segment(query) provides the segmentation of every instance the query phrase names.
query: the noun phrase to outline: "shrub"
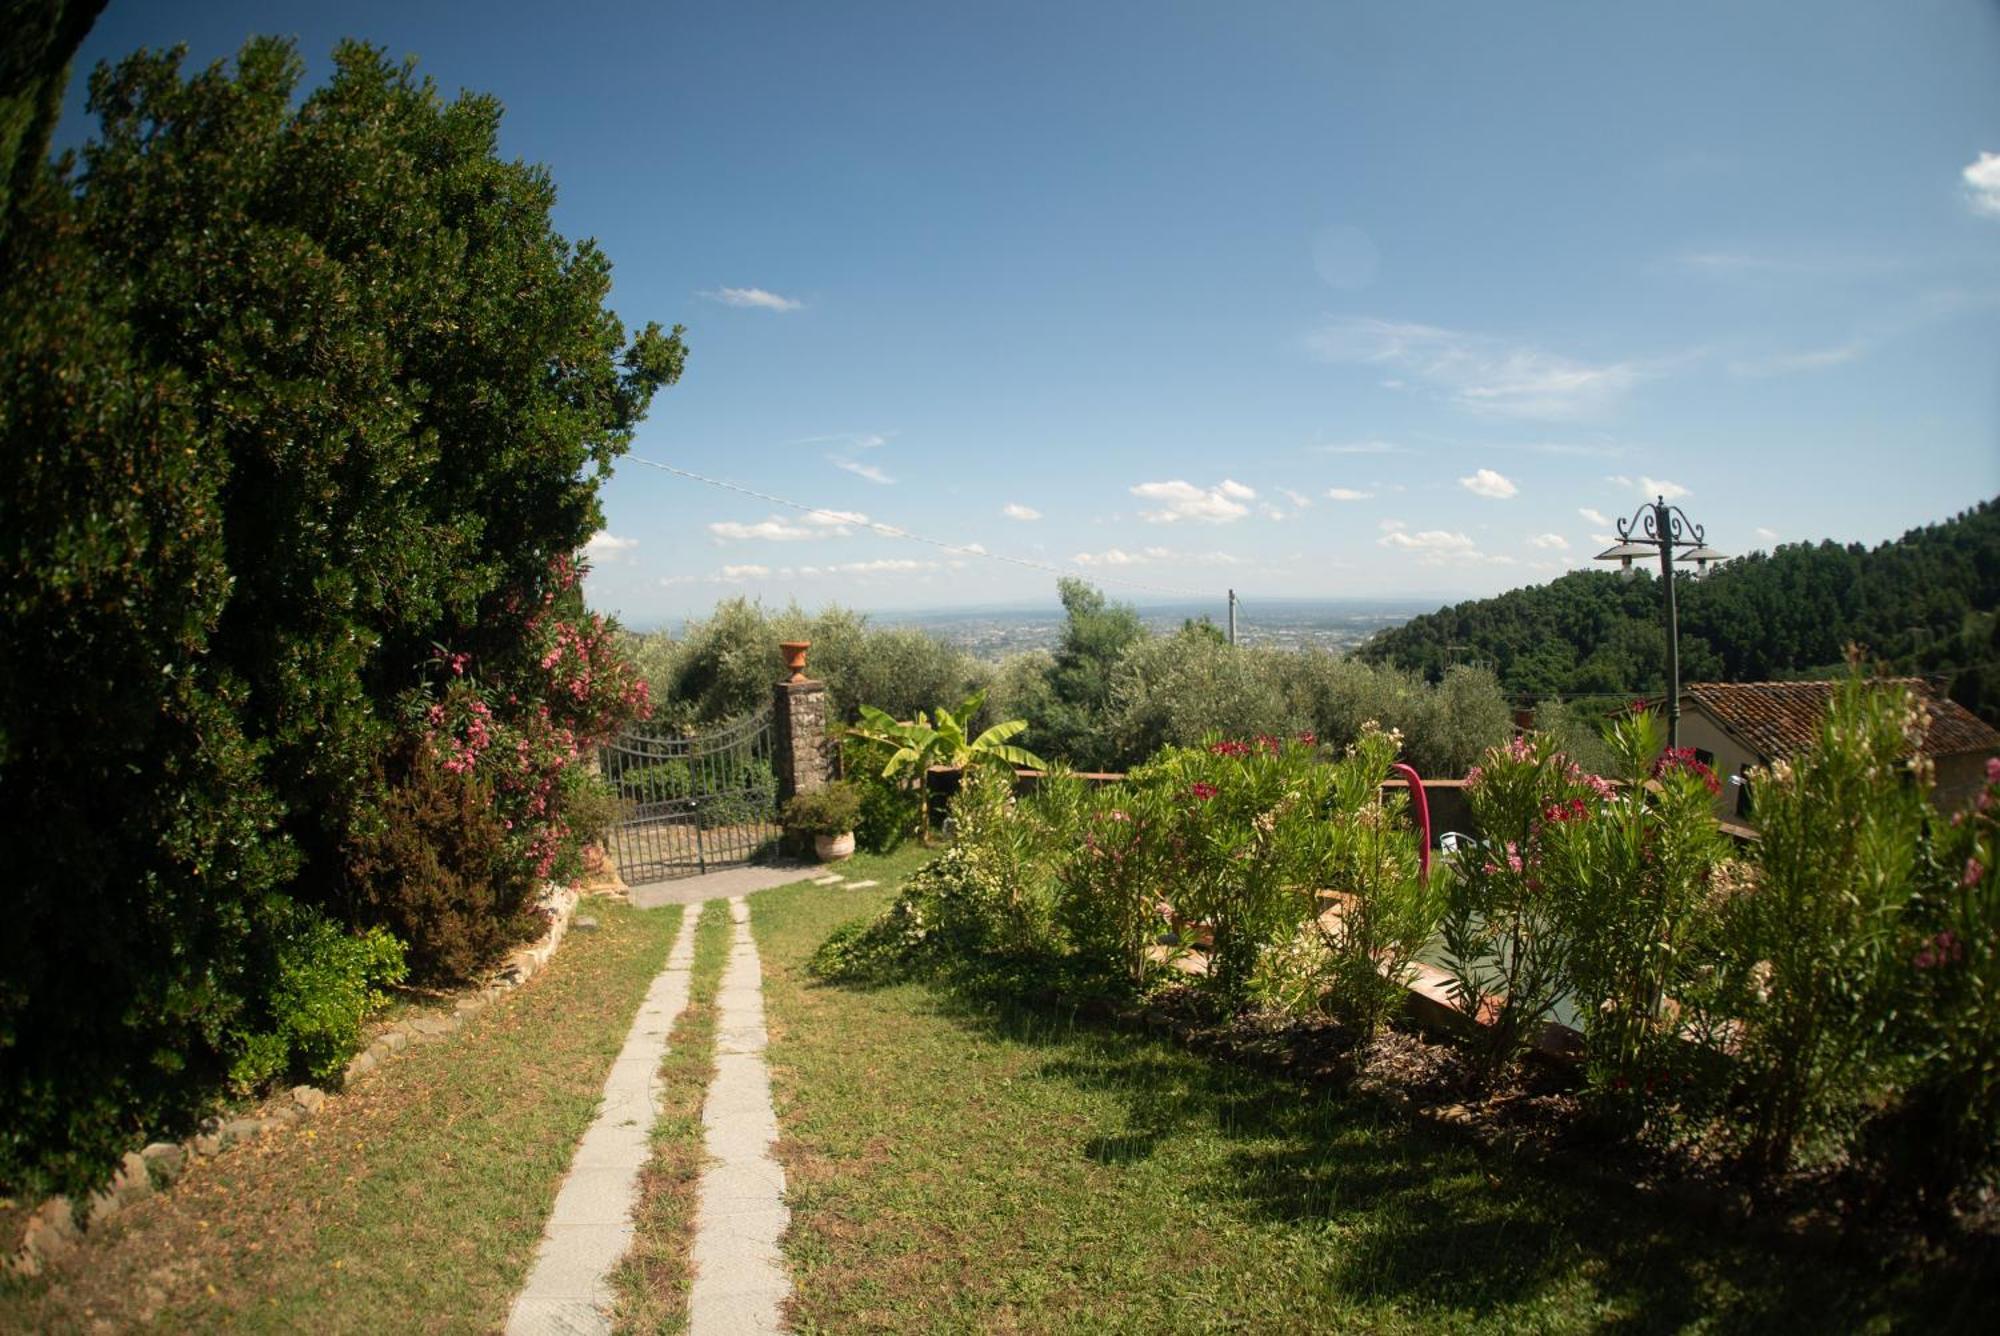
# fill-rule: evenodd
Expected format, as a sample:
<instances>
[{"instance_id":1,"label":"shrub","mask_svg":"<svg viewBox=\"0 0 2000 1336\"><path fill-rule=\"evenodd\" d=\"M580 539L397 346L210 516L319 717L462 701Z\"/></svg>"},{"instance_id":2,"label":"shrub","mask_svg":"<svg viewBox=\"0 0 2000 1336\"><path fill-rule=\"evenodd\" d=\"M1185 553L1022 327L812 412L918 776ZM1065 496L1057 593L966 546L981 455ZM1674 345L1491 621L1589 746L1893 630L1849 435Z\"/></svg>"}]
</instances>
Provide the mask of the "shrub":
<instances>
[{"instance_id":1,"label":"shrub","mask_svg":"<svg viewBox=\"0 0 2000 1336\"><path fill-rule=\"evenodd\" d=\"M967 965L993 953L1012 893L990 852L971 844L955 843L909 878L890 907L875 920L847 925L833 934L815 952L807 967L815 977L831 982L877 983Z\"/></svg>"},{"instance_id":2,"label":"shrub","mask_svg":"<svg viewBox=\"0 0 2000 1336\"><path fill-rule=\"evenodd\" d=\"M470 981L505 949L533 936L539 925L529 908L540 881L517 854L506 819L495 811L496 797L488 780L474 772L451 772L426 752L419 752L385 792L380 827L354 842L350 855L350 871L361 915L388 928L406 943L411 977L429 985Z\"/></svg>"},{"instance_id":3,"label":"shrub","mask_svg":"<svg viewBox=\"0 0 2000 1336\"><path fill-rule=\"evenodd\" d=\"M1904 1088L1894 1107L1867 1130L1866 1150L1900 1184L1937 1207L1991 1179L2000 1162L2000 1008L1993 1004L2000 995L2000 819L2000 760L1988 760L1986 787L1937 834L1920 866L1921 894L1889 968L1897 1018L1892 1033L1903 1055Z\"/></svg>"},{"instance_id":4,"label":"shrub","mask_svg":"<svg viewBox=\"0 0 2000 1336\"><path fill-rule=\"evenodd\" d=\"M1549 829L1592 812L1608 791L1602 783L1582 773L1541 736L1518 736L1505 747L1492 748L1468 777L1466 793L1482 842L1454 859L1454 886L1442 928L1457 1006L1483 1023L1472 1046L1480 1079L1491 1080L1530 1045L1541 1023L1570 990L1570 942L1556 930L1558 887L1544 876L1544 838Z\"/></svg>"},{"instance_id":5,"label":"shrub","mask_svg":"<svg viewBox=\"0 0 2000 1336\"><path fill-rule=\"evenodd\" d=\"M1058 772L1043 778L1033 801L1053 829L1063 832L1066 846L1057 852L1056 922L1082 973L1132 987L1143 984L1150 970L1147 952L1167 924L1161 908L1173 871L1168 854L1168 832L1176 818L1167 789L1137 784L1110 785L1090 791L1071 776Z\"/></svg>"},{"instance_id":6,"label":"shrub","mask_svg":"<svg viewBox=\"0 0 2000 1336\"><path fill-rule=\"evenodd\" d=\"M837 781L817 791L795 795L784 806L783 819L784 828L819 836L836 836L852 832L860 817L861 799L859 790L849 783Z\"/></svg>"},{"instance_id":7,"label":"shrub","mask_svg":"<svg viewBox=\"0 0 2000 1336\"><path fill-rule=\"evenodd\" d=\"M1324 995L1314 999L1369 1038L1402 1006L1420 954L1435 937L1449 894L1449 872L1442 867L1426 877L1420 866L1419 838L1406 821L1408 798L1400 793L1385 801L1380 784L1399 751L1401 736L1368 725L1331 772L1332 806L1324 821L1305 833L1315 874L1305 882L1306 908L1324 951ZM1322 887L1337 893L1333 914L1317 898Z\"/></svg>"},{"instance_id":8,"label":"shrub","mask_svg":"<svg viewBox=\"0 0 2000 1336\"><path fill-rule=\"evenodd\" d=\"M1218 739L1201 748L1171 748L1133 775L1136 783L1164 790L1160 799L1174 815L1161 830L1162 856L1171 859L1176 871L1169 897L1178 916L1203 924L1213 934L1205 985L1232 1006L1244 999L1260 954L1266 946L1288 937L1315 913L1298 889L1311 884L1317 869L1310 859L1314 833L1330 802L1331 772L1314 761L1315 746L1306 740L1283 740L1267 735L1249 743Z\"/></svg>"},{"instance_id":9,"label":"shrub","mask_svg":"<svg viewBox=\"0 0 2000 1336\"><path fill-rule=\"evenodd\" d=\"M1755 890L1732 899L1724 929L1732 948L1721 977L1723 1004L1744 1020L1739 1045L1749 1123L1744 1151L1747 1165L1760 1175L1784 1171L1801 1151L1829 1151L1889 1083L1886 1037L1896 994L1886 983L1912 963L1902 952L1908 942L1927 805L1912 773L1924 726L1921 703L1904 689L1872 687L1855 672L1837 690L1810 749L1753 774L1761 839L1754 845Z\"/></svg>"},{"instance_id":10,"label":"shrub","mask_svg":"<svg viewBox=\"0 0 2000 1336\"><path fill-rule=\"evenodd\" d=\"M1568 979L1587 1044L1586 1080L1597 1105L1634 1123L1661 1120L1681 1104L1721 1092L1710 1088L1722 1072L1696 1041L1717 1040L1694 1025L1706 967L1722 948L1719 871L1729 850L1714 815L1715 777L1690 756L1664 754L1665 730L1655 712L1638 710L1612 723L1605 740L1625 787L1602 802L1570 800L1566 810L1550 808L1536 838L1540 874L1549 887L1553 929L1567 941Z\"/></svg>"},{"instance_id":11,"label":"shrub","mask_svg":"<svg viewBox=\"0 0 2000 1336\"><path fill-rule=\"evenodd\" d=\"M380 926L353 936L322 915L276 896L266 910L275 951L271 980L264 992L263 1023L231 1035L237 1055L230 1069L231 1082L243 1093L252 1093L285 1079L331 1084L357 1047L361 1024L386 998L384 988L402 981L407 972L402 945Z\"/></svg>"}]
</instances>

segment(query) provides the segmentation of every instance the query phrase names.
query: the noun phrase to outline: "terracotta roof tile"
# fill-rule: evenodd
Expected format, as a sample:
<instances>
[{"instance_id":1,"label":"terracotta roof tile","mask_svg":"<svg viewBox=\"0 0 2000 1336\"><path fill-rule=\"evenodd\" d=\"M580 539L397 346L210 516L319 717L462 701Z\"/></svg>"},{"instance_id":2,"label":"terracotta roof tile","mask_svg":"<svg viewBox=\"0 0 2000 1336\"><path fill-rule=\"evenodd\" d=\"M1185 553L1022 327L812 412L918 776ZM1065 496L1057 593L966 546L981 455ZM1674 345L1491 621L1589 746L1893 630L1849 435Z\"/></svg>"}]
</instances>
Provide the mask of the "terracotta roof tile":
<instances>
[{"instance_id":1,"label":"terracotta roof tile","mask_svg":"<svg viewBox=\"0 0 2000 1336\"><path fill-rule=\"evenodd\" d=\"M1838 683L1823 681L1739 683L1692 683L1684 688L1684 697L1694 699L1767 759L1787 758L1810 745ZM2000 752L2000 733L1958 704L1935 693L1921 678L1877 679L1910 687L1925 694L1934 719L1922 750L1933 757L1973 752Z\"/></svg>"}]
</instances>

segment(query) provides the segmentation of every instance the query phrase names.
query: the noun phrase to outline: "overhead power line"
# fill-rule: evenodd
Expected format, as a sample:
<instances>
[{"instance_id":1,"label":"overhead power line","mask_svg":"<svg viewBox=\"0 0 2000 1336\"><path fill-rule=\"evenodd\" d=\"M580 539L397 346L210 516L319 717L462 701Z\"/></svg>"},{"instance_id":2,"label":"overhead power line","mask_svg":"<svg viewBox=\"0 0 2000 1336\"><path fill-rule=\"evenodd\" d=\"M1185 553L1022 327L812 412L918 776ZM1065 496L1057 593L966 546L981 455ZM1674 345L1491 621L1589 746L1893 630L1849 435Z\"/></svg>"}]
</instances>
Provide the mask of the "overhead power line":
<instances>
[{"instance_id":1,"label":"overhead power line","mask_svg":"<svg viewBox=\"0 0 2000 1336\"><path fill-rule=\"evenodd\" d=\"M898 526L870 520L857 522L853 513L809 505L628 452L623 458L682 478L840 524L866 528L883 536L911 541L966 557L979 558L1064 577L1082 574L1095 581L1199 600L1211 595L1176 587L1158 585L1079 567L1073 569L937 539Z\"/></svg>"}]
</instances>

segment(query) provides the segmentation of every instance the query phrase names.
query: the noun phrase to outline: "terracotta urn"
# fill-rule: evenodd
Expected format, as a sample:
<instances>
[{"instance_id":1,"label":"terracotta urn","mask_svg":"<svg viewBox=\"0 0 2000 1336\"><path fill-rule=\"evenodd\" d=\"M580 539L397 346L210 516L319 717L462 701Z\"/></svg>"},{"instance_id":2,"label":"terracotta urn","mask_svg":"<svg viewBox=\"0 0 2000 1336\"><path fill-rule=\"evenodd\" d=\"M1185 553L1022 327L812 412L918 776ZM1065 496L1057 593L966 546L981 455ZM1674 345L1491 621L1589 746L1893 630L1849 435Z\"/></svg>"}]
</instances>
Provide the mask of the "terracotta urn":
<instances>
[{"instance_id":1,"label":"terracotta urn","mask_svg":"<svg viewBox=\"0 0 2000 1336\"><path fill-rule=\"evenodd\" d=\"M818 835L814 836L815 852L820 862L831 862L843 860L853 855L856 847L856 837L852 831L834 835Z\"/></svg>"},{"instance_id":2,"label":"terracotta urn","mask_svg":"<svg viewBox=\"0 0 2000 1336\"><path fill-rule=\"evenodd\" d=\"M811 641L789 641L780 643L780 648L784 655L786 666L790 673L789 681L795 683L804 681L807 655Z\"/></svg>"}]
</instances>

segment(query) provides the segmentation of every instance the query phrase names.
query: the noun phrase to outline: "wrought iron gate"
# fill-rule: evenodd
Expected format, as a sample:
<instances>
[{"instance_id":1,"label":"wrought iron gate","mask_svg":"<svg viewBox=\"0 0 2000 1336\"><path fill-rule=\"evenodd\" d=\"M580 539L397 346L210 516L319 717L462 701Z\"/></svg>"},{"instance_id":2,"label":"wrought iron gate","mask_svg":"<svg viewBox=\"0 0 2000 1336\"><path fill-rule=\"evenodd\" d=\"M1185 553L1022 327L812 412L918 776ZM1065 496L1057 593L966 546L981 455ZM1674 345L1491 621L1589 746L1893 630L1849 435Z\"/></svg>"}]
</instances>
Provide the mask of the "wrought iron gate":
<instances>
[{"instance_id":1,"label":"wrought iron gate","mask_svg":"<svg viewBox=\"0 0 2000 1336\"><path fill-rule=\"evenodd\" d=\"M781 831L777 818L777 780L774 767L770 708L758 713L691 734L669 733L643 726L626 731L600 751L601 772L620 799L621 819L612 836L613 852L623 879L630 885L694 875L717 868L750 862L775 851Z\"/></svg>"}]
</instances>

